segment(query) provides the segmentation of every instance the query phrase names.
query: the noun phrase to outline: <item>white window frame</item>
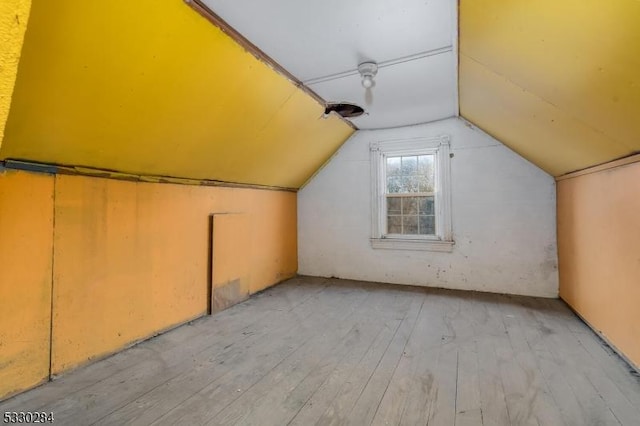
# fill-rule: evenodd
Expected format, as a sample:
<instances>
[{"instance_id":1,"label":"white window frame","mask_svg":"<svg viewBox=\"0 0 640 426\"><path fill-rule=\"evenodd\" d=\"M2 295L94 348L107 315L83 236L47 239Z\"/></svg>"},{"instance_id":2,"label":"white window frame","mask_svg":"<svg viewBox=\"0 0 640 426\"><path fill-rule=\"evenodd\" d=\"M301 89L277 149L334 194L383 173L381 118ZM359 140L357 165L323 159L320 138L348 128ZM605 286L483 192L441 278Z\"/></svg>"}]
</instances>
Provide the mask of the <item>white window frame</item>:
<instances>
[{"instance_id":1,"label":"white window frame","mask_svg":"<svg viewBox=\"0 0 640 426\"><path fill-rule=\"evenodd\" d=\"M451 214L450 144L450 139L447 134L433 138L375 142L370 144L372 217L372 230L371 247L378 249L421 250L445 252L451 252L454 244L452 237ZM414 156L417 155L435 155L435 195L436 229L435 235L412 235L386 234L387 227L386 200L386 158L396 156Z\"/></svg>"}]
</instances>

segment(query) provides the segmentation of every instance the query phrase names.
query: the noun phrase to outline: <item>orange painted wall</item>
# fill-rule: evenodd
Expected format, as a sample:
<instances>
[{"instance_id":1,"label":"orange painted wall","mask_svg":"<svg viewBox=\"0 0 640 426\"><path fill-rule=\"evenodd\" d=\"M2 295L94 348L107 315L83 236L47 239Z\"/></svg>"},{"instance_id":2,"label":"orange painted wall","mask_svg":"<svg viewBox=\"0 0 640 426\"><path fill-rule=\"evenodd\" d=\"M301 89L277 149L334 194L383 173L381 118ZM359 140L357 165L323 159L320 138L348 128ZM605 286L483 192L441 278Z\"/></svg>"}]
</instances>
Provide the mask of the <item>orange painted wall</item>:
<instances>
[{"instance_id":1,"label":"orange painted wall","mask_svg":"<svg viewBox=\"0 0 640 426\"><path fill-rule=\"evenodd\" d=\"M295 274L297 269L296 194L292 192L131 182L87 177L58 175L55 192L56 207L55 211L52 372L56 374L100 356L116 351L130 343L206 313L208 296L209 216L214 213L243 212L251 235L243 251L250 269L246 273L251 294Z\"/></svg>"},{"instance_id":2,"label":"orange painted wall","mask_svg":"<svg viewBox=\"0 0 640 426\"><path fill-rule=\"evenodd\" d=\"M35 174L5 170L0 177L0 398L35 385L48 378L49 373L58 374L94 359L115 352L136 341L206 313L208 305L210 215L220 213L241 213L242 228L225 230L227 236L244 235L242 248L234 244L221 246L220 259L229 258L227 249L244 256L246 270L241 271L248 293L254 293L294 275L297 269L296 193L283 191L135 182L80 176Z\"/></svg>"},{"instance_id":3,"label":"orange painted wall","mask_svg":"<svg viewBox=\"0 0 640 426\"><path fill-rule=\"evenodd\" d=\"M0 399L19 390L33 386L47 379L49 374L51 292L53 200L54 176L9 171L0 171Z\"/></svg>"},{"instance_id":4,"label":"orange painted wall","mask_svg":"<svg viewBox=\"0 0 640 426\"><path fill-rule=\"evenodd\" d=\"M588 322L598 330L634 364L640 367L640 255L640 161L628 165L557 181L559 270L560 278L560 296Z\"/></svg>"},{"instance_id":5,"label":"orange painted wall","mask_svg":"<svg viewBox=\"0 0 640 426\"><path fill-rule=\"evenodd\" d=\"M213 216L212 237L212 263L213 267L212 278L212 308L215 313L247 298L251 292L248 273L249 269L248 258L243 253L250 240L251 234L248 224L250 220L245 213L231 213L227 214L217 214Z\"/></svg>"}]
</instances>

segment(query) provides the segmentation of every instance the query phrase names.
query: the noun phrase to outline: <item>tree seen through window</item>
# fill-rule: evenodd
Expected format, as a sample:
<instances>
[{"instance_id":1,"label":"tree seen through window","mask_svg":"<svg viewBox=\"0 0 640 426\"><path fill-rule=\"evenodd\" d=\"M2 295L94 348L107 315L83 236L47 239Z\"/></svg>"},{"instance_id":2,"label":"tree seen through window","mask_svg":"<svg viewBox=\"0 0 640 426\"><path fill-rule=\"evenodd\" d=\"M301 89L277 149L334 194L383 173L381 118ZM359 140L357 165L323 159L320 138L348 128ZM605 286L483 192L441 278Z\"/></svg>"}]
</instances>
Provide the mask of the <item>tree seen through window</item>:
<instances>
[{"instance_id":1,"label":"tree seen through window","mask_svg":"<svg viewBox=\"0 0 640 426\"><path fill-rule=\"evenodd\" d=\"M387 234L418 235L436 235L435 216L435 155L413 155L411 156L398 156L386 157L386 192Z\"/></svg>"}]
</instances>

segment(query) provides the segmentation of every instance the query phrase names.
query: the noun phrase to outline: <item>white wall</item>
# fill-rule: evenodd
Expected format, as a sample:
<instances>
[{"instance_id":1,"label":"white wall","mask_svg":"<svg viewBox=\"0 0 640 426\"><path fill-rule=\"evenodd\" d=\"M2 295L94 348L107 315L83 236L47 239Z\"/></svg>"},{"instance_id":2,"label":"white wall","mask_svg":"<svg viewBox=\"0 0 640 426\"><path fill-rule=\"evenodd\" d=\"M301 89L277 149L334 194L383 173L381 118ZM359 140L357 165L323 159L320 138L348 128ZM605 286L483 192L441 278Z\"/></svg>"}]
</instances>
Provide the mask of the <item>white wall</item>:
<instances>
[{"instance_id":1,"label":"white wall","mask_svg":"<svg viewBox=\"0 0 640 426\"><path fill-rule=\"evenodd\" d=\"M298 194L299 274L404 284L550 297L557 297L558 287L556 236L555 183L553 178L494 139L461 119L453 118L433 123L400 128L356 132L330 161ZM374 249L370 246L371 218L369 142L443 135L450 134L453 157L451 161L453 234L455 245L452 253L421 251Z\"/></svg>"}]
</instances>

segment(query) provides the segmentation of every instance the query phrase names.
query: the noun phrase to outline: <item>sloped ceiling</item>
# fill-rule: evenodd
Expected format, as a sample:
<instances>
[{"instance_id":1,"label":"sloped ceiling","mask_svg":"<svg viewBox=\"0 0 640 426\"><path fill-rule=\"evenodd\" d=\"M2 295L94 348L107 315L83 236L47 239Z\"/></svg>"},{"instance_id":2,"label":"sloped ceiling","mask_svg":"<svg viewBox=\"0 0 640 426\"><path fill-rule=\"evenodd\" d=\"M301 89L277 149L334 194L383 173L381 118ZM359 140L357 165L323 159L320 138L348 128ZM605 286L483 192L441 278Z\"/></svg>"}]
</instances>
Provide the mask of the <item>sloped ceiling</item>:
<instances>
[{"instance_id":1,"label":"sloped ceiling","mask_svg":"<svg viewBox=\"0 0 640 426\"><path fill-rule=\"evenodd\" d=\"M352 1L338 0L315 1L287 0L200 0L231 26L327 101L357 103L368 113L351 121L362 129L393 127L428 122L457 115L457 12L455 0L404 0L400 2L385 0ZM361 86L357 65L365 60L379 63L376 85L368 91Z\"/></svg>"},{"instance_id":2,"label":"sloped ceiling","mask_svg":"<svg viewBox=\"0 0 640 426\"><path fill-rule=\"evenodd\" d=\"M291 82L260 61L179 0L89 2L81 0L34 0L0 157L94 167L136 174L158 175L299 188L354 130L336 117L322 118L323 107ZM637 0L586 1L460 0L459 102L462 115L551 174L557 176L640 151L640 5ZM390 127L435 120L457 114L455 0L410 1L391 6L383 0L360 4L334 1L310 3L291 0L203 1L212 9L327 101L349 101L363 104L369 114L353 121L362 128ZM368 95L360 85L355 66L366 59L382 63L374 89Z\"/></svg>"},{"instance_id":3,"label":"sloped ceiling","mask_svg":"<svg viewBox=\"0 0 640 426\"><path fill-rule=\"evenodd\" d=\"M15 82L19 60L22 48L24 35L27 25L31 2L30 0L3 0L0 4L0 145L1 145L4 133L5 124L9 114L11 100Z\"/></svg>"},{"instance_id":4,"label":"sloped ceiling","mask_svg":"<svg viewBox=\"0 0 640 426\"><path fill-rule=\"evenodd\" d=\"M460 63L459 68L460 114L551 174L556 176L612 160L640 150L640 2L636 0L567 0L563 1L549 0L460 0Z\"/></svg>"},{"instance_id":5,"label":"sloped ceiling","mask_svg":"<svg viewBox=\"0 0 640 426\"><path fill-rule=\"evenodd\" d=\"M100 168L135 174L179 177L296 188L305 182L354 131L351 127L336 117L323 118L323 106L282 76L241 48L238 44L180 0L117 0L102 2L79 0L34 0L4 139L0 148L0 159L16 159Z\"/></svg>"}]
</instances>

